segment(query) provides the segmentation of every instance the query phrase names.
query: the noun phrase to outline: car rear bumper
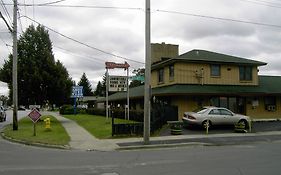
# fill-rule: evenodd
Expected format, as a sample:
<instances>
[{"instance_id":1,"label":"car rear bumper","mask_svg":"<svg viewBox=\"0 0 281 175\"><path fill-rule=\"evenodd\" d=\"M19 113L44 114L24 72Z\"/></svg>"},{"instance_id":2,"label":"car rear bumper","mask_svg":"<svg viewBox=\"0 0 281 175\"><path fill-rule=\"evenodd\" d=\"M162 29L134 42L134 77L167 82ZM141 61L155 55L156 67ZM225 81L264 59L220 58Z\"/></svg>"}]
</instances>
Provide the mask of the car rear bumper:
<instances>
[{"instance_id":1,"label":"car rear bumper","mask_svg":"<svg viewBox=\"0 0 281 175\"><path fill-rule=\"evenodd\" d=\"M191 120L187 118L184 118L182 119L184 126L197 125L201 125L201 122L200 122L196 120Z\"/></svg>"}]
</instances>

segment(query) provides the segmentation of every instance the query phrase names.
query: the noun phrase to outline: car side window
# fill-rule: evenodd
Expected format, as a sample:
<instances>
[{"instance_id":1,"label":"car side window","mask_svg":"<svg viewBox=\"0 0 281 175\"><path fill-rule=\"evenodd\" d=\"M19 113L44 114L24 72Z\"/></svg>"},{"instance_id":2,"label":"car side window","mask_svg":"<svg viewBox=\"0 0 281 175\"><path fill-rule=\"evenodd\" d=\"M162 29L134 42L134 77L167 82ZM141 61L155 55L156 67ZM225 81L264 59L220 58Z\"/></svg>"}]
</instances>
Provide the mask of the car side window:
<instances>
[{"instance_id":1,"label":"car side window","mask_svg":"<svg viewBox=\"0 0 281 175\"><path fill-rule=\"evenodd\" d=\"M209 114L210 115L220 115L220 113L218 109L214 109L210 111Z\"/></svg>"},{"instance_id":2,"label":"car side window","mask_svg":"<svg viewBox=\"0 0 281 175\"><path fill-rule=\"evenodd\" d=\"M224 109L218 109L220 110L220 114L223 115L227 115L232 116L232 113L231 112Z\"/></svg>"}]
</instances>

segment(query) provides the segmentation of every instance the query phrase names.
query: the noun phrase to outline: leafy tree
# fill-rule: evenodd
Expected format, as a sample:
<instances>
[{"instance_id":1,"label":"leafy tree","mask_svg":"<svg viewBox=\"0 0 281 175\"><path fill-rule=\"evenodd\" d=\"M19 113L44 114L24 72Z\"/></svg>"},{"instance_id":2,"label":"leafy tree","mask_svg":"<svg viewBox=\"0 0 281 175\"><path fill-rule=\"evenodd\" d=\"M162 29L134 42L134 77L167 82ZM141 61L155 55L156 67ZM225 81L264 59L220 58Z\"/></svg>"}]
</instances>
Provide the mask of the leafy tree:
<instances>
[{"instance_id":1,"label":"leafy tree","mask_svg":"<svg viewBox=\"0 0 281 175\"><path fill-rule=\"evenodd\" d=\"M83 86L83 95L86 96L93 96L93 94L90 82L89 81L87 78L85 73L84 72L79 82L78 83L79 86Z\"/></svg>"},{"instance_id":2,"label":"leafy tree","mask_svg":"<svg viewBox=\"0 0 281 175\"><path fill-rule=\"evenodd\" d=\"M67 70L60 61L56 62L52 51L52 44L47 30L43 26L39 26L35 27L31 24L26 30L20 37L18 41L18 101L19 105L26 105L35 104L42 105L47 103L59 105L63 104L70 97L71 91L72 81L69 75ZM0 70L0 80L7 83L10 90L9 95L10 99L12 99L12 55L9 55L8 61L6 59L3 66Z\"/></svg>"},{"instance_id":3,"label":"leafy tree","mask_svg":"<svg viewBox=\"0 0 281 175\"><path fill-rule=\"evenodd\" d=\"M101 82L99 80L96 88L94 92L94 96L104 96L104 93Z\"/></svg>"},{"instance_id":4,"label":"leafy tree","mask_svg":"<svg viewBox=\"0 0 281 175\"><path fill-rule=\"evenodd\" d=\"M136 75L134 76L144 76L145 74L145 69L143 68L137 68L139 69L136 69L132 72ZM132 81L129 86L130 88L139 86L144 84L145 83L139 80L132 80Z\"/></svg>"},{"instance_id":5,"label":"leafy tree","mask_svg":"<svg viewBox=\"0 0 281 175\"><path fill-rule=\"evenodd\" d=\"M1 101L3 106L7 105L8 101L9 100L7 96L1 95L0 97L0 101ZM1 106L1 102L0 104Z\"/></svg>"}]
</instances>

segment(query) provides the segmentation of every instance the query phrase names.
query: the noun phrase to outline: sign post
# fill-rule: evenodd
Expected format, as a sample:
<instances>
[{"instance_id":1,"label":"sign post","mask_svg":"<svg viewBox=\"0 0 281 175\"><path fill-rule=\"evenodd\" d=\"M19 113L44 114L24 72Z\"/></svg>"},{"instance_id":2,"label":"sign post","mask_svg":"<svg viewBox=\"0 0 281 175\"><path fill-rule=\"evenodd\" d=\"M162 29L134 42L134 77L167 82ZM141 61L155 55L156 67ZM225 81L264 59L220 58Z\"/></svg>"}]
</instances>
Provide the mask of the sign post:
<instances>
[{"instance_id":1,"label":"sign post","mask_svg":"<svg viewBox=\"0 0 281 175\"><path fill-rule=\"evenodd\" d=\"M115 76L114 78L117 80L115 84L117 87L117 89L113 91L121 91L122 88L124 92L125 87L124 89L125 85L126 86L127 96L127 104L125 108L125 119L127 118L129 121L129 83L128 85L129 77L129 69L130 65L126 62L124 64L122 63L109 62L105 62L106 74L106 118L108 119L109 114L108 97L108 91L110 91L109 87L112 88L109 84L110 84L109 76L108 73L108 69L122 68L125 70L127 70L127 78L125 79L121 76ZM126 83L123 81L126 80Z\"/></svg>"},{"instance_id":2,"label":"sign post","mask_svg":"<svg viewBox=\"0 0 281 175\"><path fill-rule=\"evenodd\" d=\"M76 116L76 104L77 98L82 97L83 97L83 86L73 86L72 89L72 93L71 97L74 98L74 113Z\"/></svg>"},{"instance_id":3,"label":"sign post","mask_svg":"<svg viewBox=\"0 0 281 175\"><path fill-rule=\"evenodd\" d=\"M28 114L29 118L33 121L33 135L36 136L36 123L39 119L41 116L40 112L35 108Z\"/></svg>"}]
</instances>

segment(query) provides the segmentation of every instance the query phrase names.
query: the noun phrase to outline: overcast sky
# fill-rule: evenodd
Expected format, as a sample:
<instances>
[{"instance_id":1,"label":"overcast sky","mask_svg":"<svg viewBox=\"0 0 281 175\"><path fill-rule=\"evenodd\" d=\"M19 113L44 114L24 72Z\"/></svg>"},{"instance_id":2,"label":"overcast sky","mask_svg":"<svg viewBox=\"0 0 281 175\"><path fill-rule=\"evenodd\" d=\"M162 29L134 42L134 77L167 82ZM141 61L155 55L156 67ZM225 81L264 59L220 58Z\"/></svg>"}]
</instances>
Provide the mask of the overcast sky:
<instances>
[{"instance_id":1,"label":"overcast sky","mask_svg":"<svg viewBox=\"0 0 281 175\"><path fill-rule=\"evenodd\" d=\"M97 82L102 80L105 70L104 61L122 62L127 61L131 66L130 71L144 66L145 11L145 0L65 0L51 5L38 6L35 4L42 4L59 0L18 0L20 19L18 30L20 34L30 25L40 23L47 27L53 44L53 51L56 60L60 60L64 64L73 80L78 82L84 71L92 84L94 90ZM151 0L151 43L162 43L179 44L180 54L187 52L193 49L202 49L266 62L269 64L260 68L259 75L281 75L281 0ZM12 42L11 37L4 22L0 18L0 68L11 51ZM11 0L1 0L0 3L4 2L11 19L12 11ZM4 83L0 83L0 94L7 94L7 88ZM125 71L109 71L113 75L126 75ZM0 10L9 23L9 18L1 5Z\"/></svg>"}]
</instances>

